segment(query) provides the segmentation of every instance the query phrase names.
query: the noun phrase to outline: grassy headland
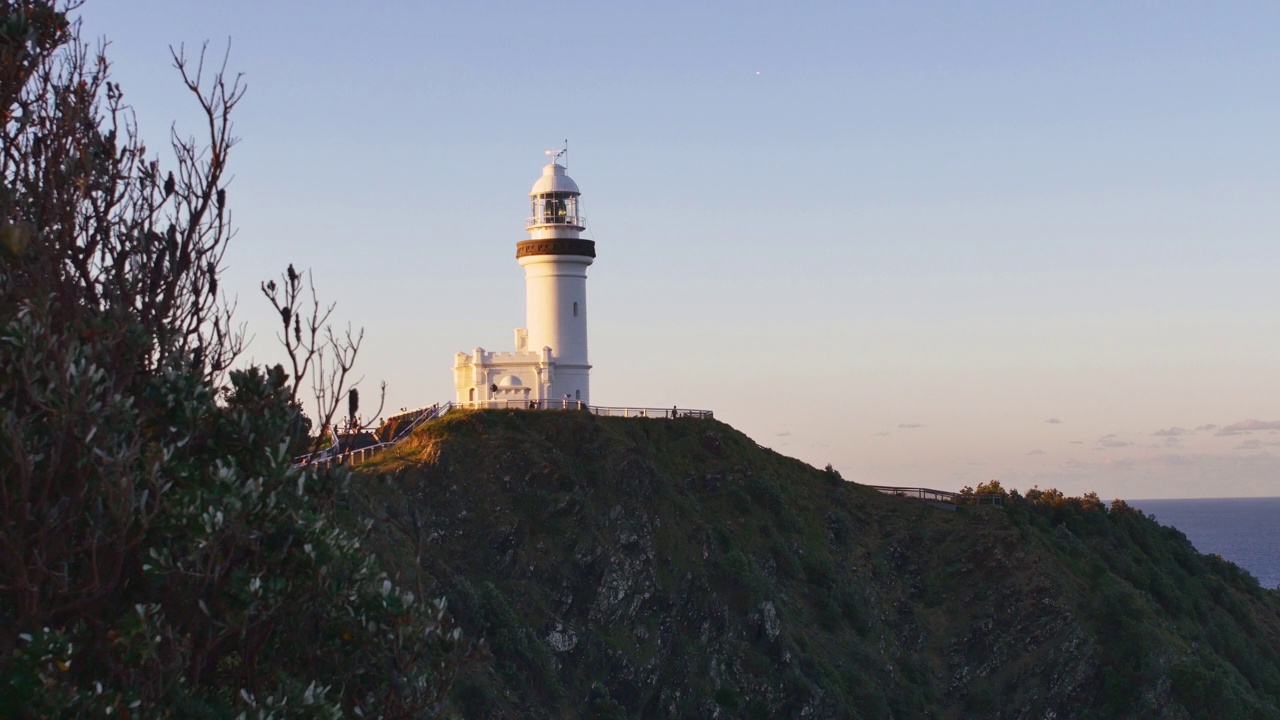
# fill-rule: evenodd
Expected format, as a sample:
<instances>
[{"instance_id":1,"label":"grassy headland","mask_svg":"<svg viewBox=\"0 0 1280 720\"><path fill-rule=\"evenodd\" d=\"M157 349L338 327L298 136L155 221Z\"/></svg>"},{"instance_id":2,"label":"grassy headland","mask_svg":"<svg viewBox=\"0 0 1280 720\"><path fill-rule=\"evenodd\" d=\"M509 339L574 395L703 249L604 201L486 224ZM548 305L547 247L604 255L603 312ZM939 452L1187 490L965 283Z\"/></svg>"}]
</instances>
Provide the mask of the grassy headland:
<instances>
[{"instance_id":1,"label":"grassy headland","mask_svg":"<svg viewBox=\"0 0 1280 720\"><path fill-rule=\"evenodd\" d=\"M471 667L455 685L455 702L466 717L1201 718L1280 718L1280 596L1229 562L1197 553L1183 535L1127 507L1045 493L1012 496L1004 508L937 509L916 500L886 496L766 449L725 424L711 420L604 419L586 413L456 412L420 428L412 438L363 466L353 508L373 519L374 547L404 583L428 596L444 595L464 632L487 641L492 659Z\"/></svg>"}]
</instances>

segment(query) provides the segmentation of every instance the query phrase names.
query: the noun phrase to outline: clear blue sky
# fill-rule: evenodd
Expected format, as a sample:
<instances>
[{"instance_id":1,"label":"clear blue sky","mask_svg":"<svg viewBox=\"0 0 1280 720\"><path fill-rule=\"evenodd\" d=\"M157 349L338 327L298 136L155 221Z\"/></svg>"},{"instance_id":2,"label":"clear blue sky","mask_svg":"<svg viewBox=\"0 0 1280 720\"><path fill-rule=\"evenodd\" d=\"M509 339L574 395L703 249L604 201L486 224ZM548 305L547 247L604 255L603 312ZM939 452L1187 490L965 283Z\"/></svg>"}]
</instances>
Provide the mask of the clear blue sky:
<instances>
[{"instance_id":1,"label":"clear blue sky","mask_svg":"<svg viewBox=\"0 0 1280 720\"><path fill-rule=\"evenodd\" d=\"M250 88L240 111L230 200L239 229L224 284L238 295L256 360L276 360L271 315L256 286L290 262L313 269L322 295L339 303L336 315L366 328L365 395L385 378L392 409L452 399L451 356L473 347L510 350L512 328L523 325L523 280L513 255L545 149L570 138L569 174L579 183L599 257L589 279L594 402L707 408L766 445L865 482L952 488L994 477L1023 490L1034 484L1129 498L1280 495L1280 73L1280 5L1269 3L675 3L383 3L91 0L83 12L87 36L109 38L116 72L152 146L162 145L171 120L193 132L191 106L167 61L169 44L226 46Z\"/></svg>"}]
</instances>

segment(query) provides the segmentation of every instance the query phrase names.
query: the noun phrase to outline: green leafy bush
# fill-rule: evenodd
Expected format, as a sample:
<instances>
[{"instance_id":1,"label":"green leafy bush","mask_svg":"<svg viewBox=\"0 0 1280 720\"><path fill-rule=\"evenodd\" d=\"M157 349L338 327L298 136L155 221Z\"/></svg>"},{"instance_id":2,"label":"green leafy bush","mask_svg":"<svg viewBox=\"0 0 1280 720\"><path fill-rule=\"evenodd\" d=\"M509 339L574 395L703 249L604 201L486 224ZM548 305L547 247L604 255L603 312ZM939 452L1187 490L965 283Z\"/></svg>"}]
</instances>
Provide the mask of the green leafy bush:
<instances>
[{"instance_id":1,"label":"green leafy bush","mask_svg":"<svg viewBox=\"0 0 1280 720\"><path fill-rule=\"evenodd\" d=\"M430 601L398 587L361 543L368 527L342 511L349 473L294 468L291 459L308 445L305 419L293 397L297 380L278 367L228 371L239 346L217 292L220 259L229 231L223 171L233 140L228 117L242 93L239 83L193 69L179 53L174 62L209 119L209 146L176 141L177 172L164 176L137 139L119 87L108 80L106 60L81 44L65 3L0 2L0 104L6 115L0 145L0 505L0 715L8 717L302 717L425 717L445 711L448 686L467 653L441 601Z\"/></svg>"}]
</instances>

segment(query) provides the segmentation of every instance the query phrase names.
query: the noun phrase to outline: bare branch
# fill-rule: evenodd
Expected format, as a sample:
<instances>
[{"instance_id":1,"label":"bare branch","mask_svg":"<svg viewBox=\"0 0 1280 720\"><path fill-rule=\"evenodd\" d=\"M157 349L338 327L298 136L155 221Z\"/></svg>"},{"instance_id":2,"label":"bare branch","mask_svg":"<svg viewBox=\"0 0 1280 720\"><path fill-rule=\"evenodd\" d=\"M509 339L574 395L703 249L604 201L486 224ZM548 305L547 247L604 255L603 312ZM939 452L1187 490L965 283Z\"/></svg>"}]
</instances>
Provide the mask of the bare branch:
<instances>
[{"instance_id":1,"label":"bare branch","mask_svg":"<svg viewBox=\"0 0 1280 720\"><path fill-rule=\"evenodd\" d=\"M363 379L350 382L349 378L364 338L364 330L354 331L349 325L343 334L336 333L328 323L337 304L321 306L316 293L311 270L299 273L291 263L278 280L264 281L260 286L261 291L279 315L280 323L277 338L285 350L291 370L292 399L296 401L304 382L309 382L314 403L314 429L321 437L334 427L334 420L345 392L356 387ZM385 401L385 383L382 384L380 407L373 417L380 417ZM348 421L347 431L358 432L366 428L362 423L353 428Z\"/></svg>"}]
</instances>

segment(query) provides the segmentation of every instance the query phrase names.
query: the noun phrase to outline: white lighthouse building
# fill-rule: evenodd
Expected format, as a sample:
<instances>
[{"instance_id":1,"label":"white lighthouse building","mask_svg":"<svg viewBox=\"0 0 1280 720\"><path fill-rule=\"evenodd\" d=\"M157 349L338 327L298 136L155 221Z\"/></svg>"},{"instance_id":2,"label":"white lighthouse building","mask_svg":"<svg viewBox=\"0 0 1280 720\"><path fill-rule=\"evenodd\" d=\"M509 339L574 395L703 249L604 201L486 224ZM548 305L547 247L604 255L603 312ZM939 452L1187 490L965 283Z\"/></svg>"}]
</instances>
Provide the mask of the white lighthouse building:
<instances>
[{"instance_id":1,"label":"white lighthouse building","mask_svg":"<svg viewBox=\"0 0 1280 720\"><path fill-rule=\"evenodd\" d=\"M595 242L579 237L585 228L580 212L579 188L557 161L565 151L556 152L530 191L532 212L525 224L530 238L517 243L516 258L525 271L526 299L526 328L515 330L515 352L506 353L487 352L482 348L456 355L454 370L457 403L481 408L570 406L587 405L590 399L587 328L586 273L595 256Z\"/></svg>"}]
</instances>

